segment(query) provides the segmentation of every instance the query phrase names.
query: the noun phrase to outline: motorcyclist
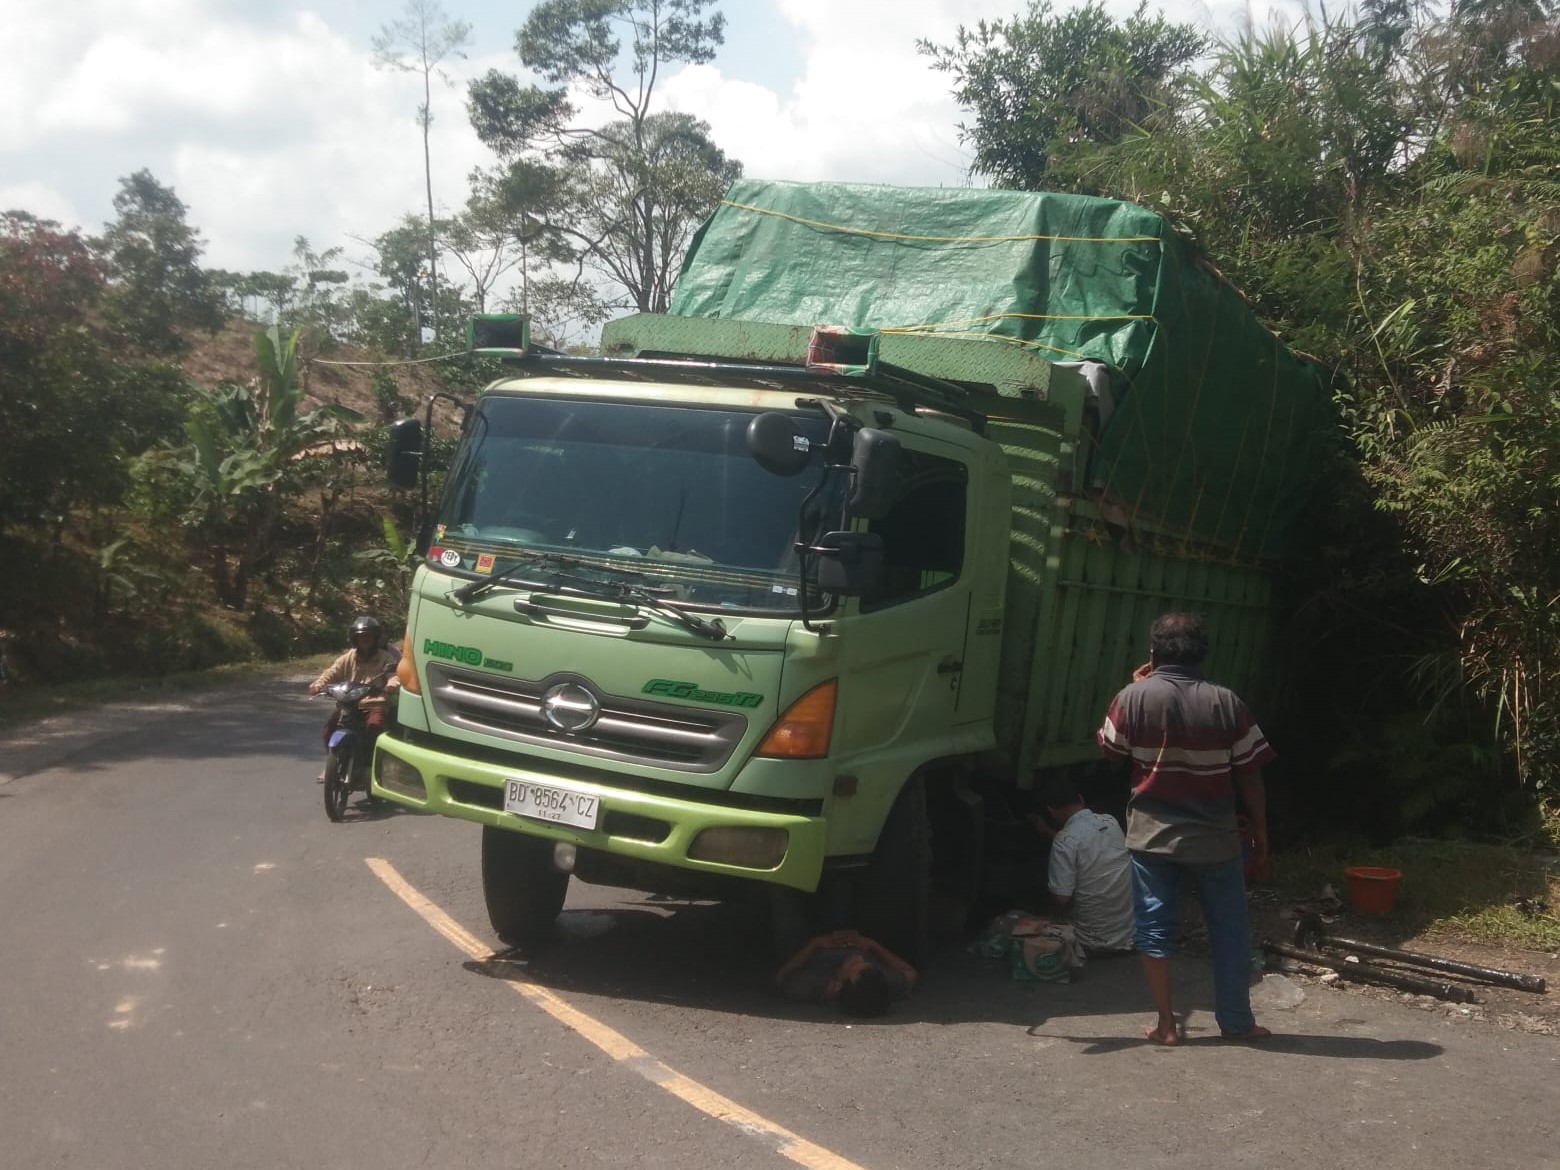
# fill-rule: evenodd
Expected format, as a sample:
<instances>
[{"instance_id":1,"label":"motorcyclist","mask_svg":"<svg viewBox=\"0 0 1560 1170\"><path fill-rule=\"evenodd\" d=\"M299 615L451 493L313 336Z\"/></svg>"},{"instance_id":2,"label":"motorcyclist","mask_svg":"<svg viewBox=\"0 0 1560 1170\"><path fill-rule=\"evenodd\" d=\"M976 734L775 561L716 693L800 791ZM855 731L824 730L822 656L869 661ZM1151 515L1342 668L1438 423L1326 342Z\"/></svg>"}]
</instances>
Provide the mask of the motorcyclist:
<instances>
[{"instance_id":1,"label":"motorcyclist","mask_svg":"<svg viewBox=\"0 0 1560 1170\"><path fill-rule=\"evenodd\" d=\"M382 692L365 697L359 704L359 711L363 712L369 752L385 723L388 698L394 696L400 685L395 671L401 656L396 648L386 644L383 626L378 619L370 615L359 615L352 621L349 632L350 648L333 661L308 687L310 695L320 694L330 685L343 681L361 682L384 688ZM328 750L331 735L338 725L340 708L333 710L323 729L324 744ZM323 771L318 778L320 783L325 779Z\"/></svg>"}]
</instances>

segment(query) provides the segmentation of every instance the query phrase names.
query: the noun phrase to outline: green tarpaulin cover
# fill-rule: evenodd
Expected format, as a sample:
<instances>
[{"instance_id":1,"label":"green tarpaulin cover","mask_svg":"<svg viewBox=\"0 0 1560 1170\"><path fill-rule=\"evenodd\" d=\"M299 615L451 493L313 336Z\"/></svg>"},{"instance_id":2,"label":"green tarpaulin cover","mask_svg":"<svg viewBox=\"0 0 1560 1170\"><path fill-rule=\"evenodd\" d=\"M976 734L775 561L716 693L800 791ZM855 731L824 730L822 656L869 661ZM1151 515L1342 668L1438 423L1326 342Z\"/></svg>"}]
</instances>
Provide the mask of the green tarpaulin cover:
<instances>
[{"instance_id":1,"label":"green tarpaulin cover","mask_svg":"<svg viewBox=\"0 0 1560 1170\"><path fill-rule=\"evenodd\" d=\"M1114 389L1085 487L1122 507L1135 521L1206 542L1242 558L1282 554L1311 480L1315 444L1330 419L1327 370L1292 353L1256 319L1238 292L1200 264L1160 217L1131 203L1068 194L740 180L700 231L683 265L670 311L675 315L942 334L1027 347L1055 362L1097 361L1112 366Z\"/></svg>"}]
</instances>

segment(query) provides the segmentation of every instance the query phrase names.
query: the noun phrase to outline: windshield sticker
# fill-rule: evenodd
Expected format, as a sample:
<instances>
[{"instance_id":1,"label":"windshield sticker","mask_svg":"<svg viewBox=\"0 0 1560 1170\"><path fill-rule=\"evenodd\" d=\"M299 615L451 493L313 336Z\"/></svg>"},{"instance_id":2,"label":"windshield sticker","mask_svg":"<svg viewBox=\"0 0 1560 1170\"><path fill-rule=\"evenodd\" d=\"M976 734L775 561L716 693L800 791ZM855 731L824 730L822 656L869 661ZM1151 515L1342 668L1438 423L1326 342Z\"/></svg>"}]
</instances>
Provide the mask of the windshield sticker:
<instances>
[{"instance_id":1,"label":"windshield sticker","mask_svg":"<svg viewBox=\"0 0 1560 1170\"><path fill-rule=\"evenodd\" d=\"M484 656L480 650L472 647L458 646L425 638L422 651L425 656L450 660L471 666L483 666Z\"/></svg>"},{"instance_id":2,"label":"windshield sticker","mask_svg":"<svg viewBox=\"0 0 1560 1170\"><path fill-rule=\"evenodd\" d=\"M442 551L439 559L441 565L447 568L456 568L460 567L462 560L461 554L458 550L451 548L447 548Z\"/></svg>"},{"instance_id":3,"label":"windshield sticker","mask_svg":"<svg viewBox=\"0 0 1560 1170\"><path fill-rule=\"evenodd\" d=\"M479 573L489 574L493 571L495 560L495 555L488 553L478 555L475 565L475 571Z\"/></svg>"},{"instance_id":4,"label":"windshield sticker","mask_svg":"<svg viewBox=\"0 0 1560 1170\"><path fill-rule=\"evenodd\" d=\"M735 707L756 708L763 702L763 695L745 692L719 692L703 690L696 683L661 679L652 679L643 686L642 693Z\"/></svg>"}]
</instances>

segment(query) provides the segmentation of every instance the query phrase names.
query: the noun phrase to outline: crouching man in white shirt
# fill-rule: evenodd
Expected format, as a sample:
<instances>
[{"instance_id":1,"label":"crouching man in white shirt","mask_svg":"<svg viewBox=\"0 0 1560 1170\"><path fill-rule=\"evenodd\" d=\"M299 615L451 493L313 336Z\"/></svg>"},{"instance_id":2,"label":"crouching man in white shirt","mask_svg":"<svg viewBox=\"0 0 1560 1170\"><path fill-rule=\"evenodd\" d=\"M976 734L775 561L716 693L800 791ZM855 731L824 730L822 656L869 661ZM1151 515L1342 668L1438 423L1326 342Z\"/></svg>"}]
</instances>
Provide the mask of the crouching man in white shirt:
<instances>
[{"instance_id":1,"label":"crouching man in white shirt","mask_svg":"<svg viewBox=\"0 0 1560 1170\"><path fill-rule=\"evenodd\" d=\"M1071 917L1076 939L1089 955L1100 956L1131 952L1135 926L1129 859L1121 826L1113 817L1089 810L1073 785L1052 783L1041 792L1051 824L1039 816L1030 818L1039 832L1052 838L1047 885L1054 902Z\"/></svg>"}]
</instances>

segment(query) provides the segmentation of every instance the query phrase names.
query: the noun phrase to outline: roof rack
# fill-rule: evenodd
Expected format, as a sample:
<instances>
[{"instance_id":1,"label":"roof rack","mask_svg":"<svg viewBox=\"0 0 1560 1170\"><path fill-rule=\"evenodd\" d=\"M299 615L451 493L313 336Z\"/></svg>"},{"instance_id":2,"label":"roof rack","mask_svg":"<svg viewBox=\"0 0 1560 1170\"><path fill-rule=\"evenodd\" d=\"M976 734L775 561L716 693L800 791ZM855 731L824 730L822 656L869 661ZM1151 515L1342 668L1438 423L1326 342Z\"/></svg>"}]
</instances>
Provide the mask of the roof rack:
<instances>
[{"instance_id":1,"label":"roof rack","mask_svg":"<svg viewBox=\"0 0 1560 1170\"><path fill-rule=\"evenodd\" d=\"M491 355L524 370L527 376L553 375L579 377L608 373L635 379L759 387L781 385L813 386L820 392L846 397L882 397L909 414L924 407L966 419L978 428L983 426L987 414L973 405L973 395L963 387L881 362L871 372L849 373L800 365L661 355L630 357L600 357L534 351Z\"/></svg>"},{"instance_id":2,"label":"roof rack","mask_svg":"<svg viewBox=\"0 0 1560 1170\"><path fill-rule=\"evenodd\" d=\"M526 377L542 374L583 378L605 374L619 378L765 387L804 387L841 398L881 398L910 413L928 409L966 421L980 432L991 415L1011 415L1018 398L1045 398L1051 363L972 342L931 337L890 337L873 329L791 326L714 318L677 318L647 313L610 322L601 334L606 356L577 356L535 346L519 314L491 314L471 337L473 352L519 366ZM880 348L952 373L973 367L991 375L991 381L962 382L880 358ZM969 359L978 348L983 366Z\"/></svg>"}]
</instances>

